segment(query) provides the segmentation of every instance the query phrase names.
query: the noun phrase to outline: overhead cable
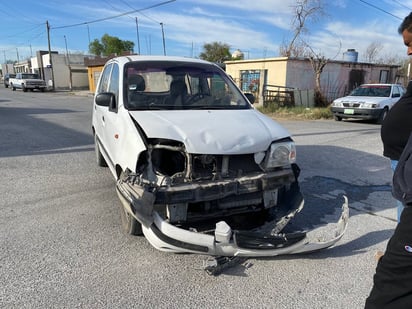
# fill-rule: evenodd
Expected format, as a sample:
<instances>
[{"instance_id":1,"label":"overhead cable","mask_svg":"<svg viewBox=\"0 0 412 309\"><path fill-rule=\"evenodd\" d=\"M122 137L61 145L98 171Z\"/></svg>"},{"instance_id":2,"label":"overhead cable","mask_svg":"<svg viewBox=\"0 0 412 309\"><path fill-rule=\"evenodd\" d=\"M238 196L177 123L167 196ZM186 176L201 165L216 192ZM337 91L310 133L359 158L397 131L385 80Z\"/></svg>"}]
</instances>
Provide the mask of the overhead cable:
<instances>
[{"instance_id":1,"label":"overhead cable","mask_svg":"<svg viewBox=\"0 0 412 309\"><path fill-rule=\"evenodd\" d=\"M70 25L60 26L54 27L50 27L50 29L59 29L73 27L90 24L99 22L116 18L138 12L146 10L160 6L166 4L176 1L177 0L168 0L170 1L165 1L161 3L149 6L145 8L133 10L134 11L130 11L116 15L99 19L91 21L84 22Z\"/></svg>"}]
</instances>

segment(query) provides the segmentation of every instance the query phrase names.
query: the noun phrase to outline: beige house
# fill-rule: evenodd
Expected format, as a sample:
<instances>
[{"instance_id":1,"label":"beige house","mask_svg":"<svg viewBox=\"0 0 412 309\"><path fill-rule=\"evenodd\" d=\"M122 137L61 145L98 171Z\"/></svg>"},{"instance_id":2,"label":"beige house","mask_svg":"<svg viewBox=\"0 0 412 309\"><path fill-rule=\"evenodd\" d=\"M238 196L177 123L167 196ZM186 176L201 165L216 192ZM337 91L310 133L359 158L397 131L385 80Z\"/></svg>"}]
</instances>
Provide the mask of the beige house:
<instances>
[{"instance_id":1,"label":"beige house","mask_svg":"<svg viewBox=\"0 0 412 309\"><path fill-rule=\"evenodd\" d=\"M315 87L315 82L314 71L308 58L301 58L275 57L277 58L238 60L225 62L226 66L226 72L233 78L243 91L254 93L257 98L259 103L262 103L267 91L286 91L295 93L294 98L295 105L313 105L313 90ZM366 63L347 61L331 61L326 64L321 75L321 86L323 93L329 101L346 94L357 86L363 83L403 83L402 77L398 75L399 66L395 65L387 65Z\"/></svg>"}]
</instances>

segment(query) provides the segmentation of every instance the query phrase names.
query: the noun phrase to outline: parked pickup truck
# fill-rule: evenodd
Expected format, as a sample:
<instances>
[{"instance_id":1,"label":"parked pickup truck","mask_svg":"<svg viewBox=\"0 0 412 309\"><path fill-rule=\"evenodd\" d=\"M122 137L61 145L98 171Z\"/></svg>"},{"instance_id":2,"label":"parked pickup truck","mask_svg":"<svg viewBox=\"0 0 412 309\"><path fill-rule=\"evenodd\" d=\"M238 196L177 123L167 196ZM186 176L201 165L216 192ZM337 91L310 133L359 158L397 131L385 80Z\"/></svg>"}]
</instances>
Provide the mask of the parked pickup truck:
<instances>
[{"instance_id":1,"label":"parked pickup truck","mask_svg":"<svg viewBox=\"0 0 412 309\"><path fill-rule=\"evenodd\" d=\"M43 92L46 88L46 83L44 80L40 79L38 75L34 73L17 73L15 77L16 78L10 78L9 81L10 88L14 91L18 88L18 89L22 89L25 93L27 90L34 91L32 90L37 89Z\"/></svg>"}]
</instances>

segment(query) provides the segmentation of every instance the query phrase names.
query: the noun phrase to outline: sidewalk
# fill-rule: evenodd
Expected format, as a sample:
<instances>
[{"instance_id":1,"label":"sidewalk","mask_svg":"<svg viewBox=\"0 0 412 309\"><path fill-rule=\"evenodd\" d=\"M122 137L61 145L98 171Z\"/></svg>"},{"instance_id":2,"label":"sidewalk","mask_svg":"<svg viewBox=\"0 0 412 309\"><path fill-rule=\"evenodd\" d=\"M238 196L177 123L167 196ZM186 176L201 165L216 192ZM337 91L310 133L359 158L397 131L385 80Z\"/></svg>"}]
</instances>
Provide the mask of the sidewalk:
<instances>
[{"instance_id":1,"label":"sidewalk","mask_svg":"<svg viewBox=\"0 0 412 309\"><path fill-rule=\"evenodd\" d=\"M94 95L94 93L89 91L90 90L76 90L72 91L68 90L56 90L51 92L57 93L61 93L67 95L75 95L82 96L93 97Z\"/></svg>"}]
</instances>

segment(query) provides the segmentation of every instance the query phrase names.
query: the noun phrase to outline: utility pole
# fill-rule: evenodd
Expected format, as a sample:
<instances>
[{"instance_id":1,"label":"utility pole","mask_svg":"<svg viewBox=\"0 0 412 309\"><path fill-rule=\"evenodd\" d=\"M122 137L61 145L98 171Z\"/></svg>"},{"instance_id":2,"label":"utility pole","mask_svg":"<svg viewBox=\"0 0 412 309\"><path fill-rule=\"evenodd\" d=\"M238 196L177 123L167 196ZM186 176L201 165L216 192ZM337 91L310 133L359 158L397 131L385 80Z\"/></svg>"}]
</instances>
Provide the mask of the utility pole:
<instances>
[{"instance_id":1,"label":"utility pole","mask_svg":"<svg viewBox=\"0 0 412 309\"><path fill-rule=\"evenodd\" d=\"M64 37L66 50L66 54L67 64L69 72L69 90L72 91L72 72L70 62L68 50L67 45L67 40L65 34Z\"/></svg>"},{"instance_id":2,"label":"utility pole","mask_svg":"<svg viewBox=\"0 0 412 309\"><path fill-rule=\"evenodd\" d=\"M4 60L5 65L6 73L8 73L8 64L6 58L6 54L5 50L3 50Z\"/></svg>"},{"instance_id":3,"label":"utility pole","mask_svg":"<svg viewBox=\"0 0 412 309\"><path fill-rule=\"evenodd\" d=\"M139 34L138 23L138 19L139 18L135 17L136 27L137 37L138 49L138 53L140 56L140 43Z\"/></svg>"},{"instance_id":4,"label":"utility pole","mask_svg":"<svg viewBox=\"0 0 412 309\"><path fill-rule=\"evenodd\" d=\"M163 45L164 55L166 55L165 40L164 31L163 24L162 22L160 23L162 32Z\"/></svg>"},{"instance_id":5,"label":"utility pole","mask_svg":"<svg viewBox=\"0 0 412 309\"><path fill-rule=\"evenodd\" d=\"M89 25L87 24L88 37L89 47L90 48L91 39L90 38L90 34Z\"/></svg>"},{"instance_id":6,"label":"utility pole","mask_svg":"<svg viewBox=\"0 0 412 309\"><path fill-rule=\"evenodd\" d=\"M48 42L48 50L49 60L49 64L51 71L51 75L52 89L54 92L55 87L54 82L54 71L52 63L51 47L50 38L50 27L48 21L46 21L47 34Z\"/></svg>"}]
</instances>

